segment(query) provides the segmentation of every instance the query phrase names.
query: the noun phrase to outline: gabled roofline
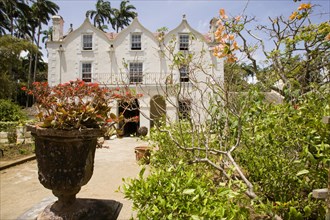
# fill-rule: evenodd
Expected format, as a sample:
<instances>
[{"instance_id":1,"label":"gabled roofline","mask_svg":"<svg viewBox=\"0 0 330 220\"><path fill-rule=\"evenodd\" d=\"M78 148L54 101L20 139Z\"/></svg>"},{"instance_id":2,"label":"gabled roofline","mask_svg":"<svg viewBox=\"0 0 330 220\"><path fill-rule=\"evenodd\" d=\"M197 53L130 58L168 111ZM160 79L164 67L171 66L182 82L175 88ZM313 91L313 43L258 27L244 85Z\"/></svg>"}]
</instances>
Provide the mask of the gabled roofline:
<instances>
[{"instance_id":1,"label":"gabled roofline","mask_svg":"<svg viewBox=\"0 0 330 220\"><path fill-rule=\"evenodd\" d=\"M78 32L82 29L83 29L84 24L85 25L87 25L94 31L92 32L96 32L103 36L104 36L105 39L110 43L111 43L111 40L105 35L107 34L93 25L91 23L88 17L86 17L84 21L78 28L74 30L64 37L62 41L59 42L66 43L64 42L69 41L66 39L69 39L71 35L72 35L76 32ZM57 42L56 40L55 42Z\"/></svg>"},{"instance_id":2,"label":"gabled roofline","mask_svg":"<svg viewBox=\"0 0 330 220\"><path fill-rule=\"evenodd\" d=\"M115 37L114 41L122 36L123 36L127 35L132 26L136 24L135 23L137 23L137 25L141 27L142 30L143 28L143 32L146 32L150 34L155 42L158 42L155 36L153 35L155 34L148 29L143 26L139 21L137 16L136 16L131 23L131 24L118 33L119 34Z\"/></svg>"},{"instance_id":3,"label":"gabled roofline","mask_svg":"<svg viewBox=\"0 0 330 220\"><path fill-rule=\"evenodd\" d=\"M181 23L175 28L170 31L166 34L165 33L164 39L172 38L170 37L175 33L181 33L177 30L181 29L181 27L185 27L190 30L190 32L194 34L197 38L202 39L207 45L208 43L205 38L205 36L190 26L189 23L188 23L185 15L184 14Z\"/></svg>"}]
</instances>

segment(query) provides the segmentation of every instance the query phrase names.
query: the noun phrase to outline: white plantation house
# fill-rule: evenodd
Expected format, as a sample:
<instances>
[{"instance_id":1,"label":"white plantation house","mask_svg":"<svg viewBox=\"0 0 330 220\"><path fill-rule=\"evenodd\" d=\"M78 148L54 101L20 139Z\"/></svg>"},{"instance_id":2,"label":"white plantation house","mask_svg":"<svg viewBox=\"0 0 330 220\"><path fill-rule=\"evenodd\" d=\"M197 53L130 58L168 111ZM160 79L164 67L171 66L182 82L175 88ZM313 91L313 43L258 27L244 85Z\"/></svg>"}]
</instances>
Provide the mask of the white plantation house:
<instances>
[{"instance_id":1,"label":"white plantation house","mask_svg":"<svg viewBox=\"0 0 330 220\"><path fill-rule=\"evenodd\" d=\"M125 112L127 117L139 116L139 123L133 123L125 125L125 134L133 134L138 127L144 126L150 129L154 122L149 119L156 119L164 114L169 120L177 120L179 116L200 117L200 116L190 114L191 104L206 101L209 93L205 84L215 80L223 82L223 61L212 56L213 34L203 35L191 28L184 15L180 24L174 29L165 34L161 40L159 33L154 33L146 29L136 17L130 25L119 33L106 33L93 26L87 18L79 28L70 31L64 36L63 31L63 20L61 16L54 16L52 38L47 44L48 56L48 81L50 85L55 85L79 78L87 82L97 82L108 87L116 87L127 86L138 93L144 94L136 103L137 110ZM173 48L173 54L180 52L183 56L190 54L192 58L191 63L197 62L203 67L203 71L189 63L176 68L167 48ZM119 115L123 109L118 105L112 110ZM203 95L193 91L196 86L203 91ZM181 91L179 96L177 92L170 92L169 88L176 88L176 91Z\"/></svg>"}]
</instances>

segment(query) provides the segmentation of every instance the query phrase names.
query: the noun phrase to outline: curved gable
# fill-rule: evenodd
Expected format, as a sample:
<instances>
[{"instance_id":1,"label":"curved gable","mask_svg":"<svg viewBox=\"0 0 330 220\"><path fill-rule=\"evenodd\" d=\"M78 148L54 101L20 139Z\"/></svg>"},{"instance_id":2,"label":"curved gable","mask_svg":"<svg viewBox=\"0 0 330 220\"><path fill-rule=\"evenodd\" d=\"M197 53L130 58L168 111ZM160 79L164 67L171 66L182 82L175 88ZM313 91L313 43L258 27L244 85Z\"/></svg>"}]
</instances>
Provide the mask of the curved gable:
<instances>
[{"instance_id":1,"label":"curved gable","mask_svg":"<svg viewBox=\"0 0 330 220\"><path fill-rule=\"evenodd\" d=\"M165 40L166 41L171 40L173 35L175 35L179 33L190 33L194 34L196 38L200 39L204 42L207 43L207 41L205 39L204 35L203 35L199 32L192 28L187 21L184 15L182 20L180 24L175 28L166 34L164 38Z\"/></svg>"},{"instance_id":2,"label":"curved gable","mask_svg":"<svg viewBox=\"0 0 330 220\"><path fill-rule=\"evenodd\" d=\"M88 18L86 18L80 27L69 33L63 40L64 43L66 43L72 39L70 38L75 38L76 35L80 35L80 33L95 33L99 36L101 37L106 41L110 43L110 41L105 32L104 32L97 28L93 25L91 23Z\"/></svg>"},{"instance_id":3,"label":"curved gable","mask_svg":"<svg viewBox=\"0 0 330 220\"><path fill-rule=\"evenodd\" d=\"M119 33L118 34L115 39L116 40L114 41L119 40L124 38L132 32L135 32L136 29L140 29L140 32L144 32L142 33L149 35L151 39L157 43L159 43L158 42L153 33L143 26L139 21L137 17L135 17L130 25L128 26Z\"/></svg>"}]
</instances>

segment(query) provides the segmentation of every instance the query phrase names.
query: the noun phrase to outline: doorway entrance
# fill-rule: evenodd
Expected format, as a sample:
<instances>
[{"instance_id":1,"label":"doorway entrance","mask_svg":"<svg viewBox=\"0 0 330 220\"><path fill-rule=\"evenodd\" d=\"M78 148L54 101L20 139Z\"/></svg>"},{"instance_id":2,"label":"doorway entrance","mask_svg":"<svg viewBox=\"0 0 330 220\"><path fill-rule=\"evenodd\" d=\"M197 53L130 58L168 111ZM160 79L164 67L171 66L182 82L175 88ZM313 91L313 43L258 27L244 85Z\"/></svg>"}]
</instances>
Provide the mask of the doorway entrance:
<instances>
[{"instance_id":1,"label":"doorway entrance","mask_svg":"<svg viewBox=\"0 0 330 220\"><path fill-rule=\"evenodd\" d=\"M139 104L137 99L134 100L134 101L130 103L124 102L119 102L118 111L119 115L123 114L123 115L125 119L129 119L137 116L138 118L139 116ZM139 119L137 122L127 122L125 125L123 121L119 123L119 128L122 128L123 134L126 137L137 134L137 131L139 127L140 121L139 123Z\"/></svg>"}]
</instances>

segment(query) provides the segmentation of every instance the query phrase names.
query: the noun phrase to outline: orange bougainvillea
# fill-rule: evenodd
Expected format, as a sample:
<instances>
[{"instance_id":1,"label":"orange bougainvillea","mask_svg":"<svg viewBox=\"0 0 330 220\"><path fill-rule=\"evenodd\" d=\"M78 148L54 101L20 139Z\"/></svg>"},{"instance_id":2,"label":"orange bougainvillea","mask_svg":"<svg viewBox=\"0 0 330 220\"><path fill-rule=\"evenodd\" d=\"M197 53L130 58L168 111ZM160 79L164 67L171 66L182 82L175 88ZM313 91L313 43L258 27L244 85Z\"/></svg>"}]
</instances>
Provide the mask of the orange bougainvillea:
<instances>
[{"instance_id":1,"label":"orange bougainvillea","mask_svg":"<svg viewBox=\"0 0 330 220\"><path fill-rule=\"evenodd\" d=\"M303 3L298 7L297 11L295 11L290 15L289 19L292 20L297 19L299 20L308 15L308 13L305 13L312 9L313 5L312 7L311 3Z\"/></svg>"},{"instance_id":2,"label":"orange bougainvillea","mask_svg":"<svg viewBox=\"0 0 330 220\"><path fill-rule=\"evenodd\" d=\"M215 34L215 40L217 41L218 45L214 47L213 53L215 57L222 58L226 58L228 62L232 63L233 62L237 61L237 58L234 52L239 49L237 42L235 40L235 35L231 32L227 26L225 26L225 25L229 18L226 14L224 9L220 9L219 12L219 19L217 23L217 29L214 34ZM233 23L236 24L240 21L241 18L242 17L238 16L233 19Z\"/></svg>"},{"instance_id":3,"label":"orange bougainvillea","mask_svg":"<svg viewBox=\"0 0 330 220\"><path fill-rule=\"evenodd\" d=\"M298 8L299 11L303 10L306 9L304 10L311 9L312 6L311 3L302 3Z\"/></svg>"},{"instance_id":4,"label":"orange bougainvillea","mask_svg":"<svg viewBox=\"0 0 330 220\"><path fill-rule=\"evenodd\" d=\"M325 38L325 41L330 41L330 33L328 33Z\"/></svg>"}]
</instances>

